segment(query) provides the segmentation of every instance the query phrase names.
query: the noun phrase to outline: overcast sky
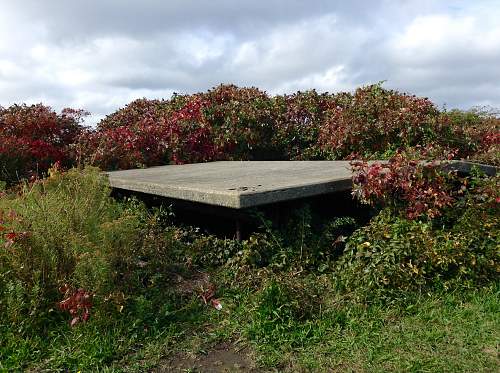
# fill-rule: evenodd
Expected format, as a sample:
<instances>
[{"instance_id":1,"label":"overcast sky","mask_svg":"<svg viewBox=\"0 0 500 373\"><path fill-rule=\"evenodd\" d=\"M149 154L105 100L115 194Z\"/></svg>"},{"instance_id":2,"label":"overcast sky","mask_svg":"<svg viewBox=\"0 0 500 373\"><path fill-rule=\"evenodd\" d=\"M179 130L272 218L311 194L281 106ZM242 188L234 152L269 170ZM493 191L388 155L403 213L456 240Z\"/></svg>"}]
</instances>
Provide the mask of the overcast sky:
<instances>
[{"instance_id":1,"label":"overcast sky","mask_svg":"<svg viewBox=\"0 0 500 373\"><path fill-rule=\"evenodd\" d=\"M338 92L387 79L385 86L431 98L439 106L467 108L477 105L487 105L500 108L500 0L439 1L423 0L350 1L318 0L197 0L81 0L0 0L0 105L42 102L58 110L64 107L84 108L92 113L91 123L138 97L167 98L174 92L189 93L206 90L221 83L232 83L243 86L256 86L273 94L314 88L320 91Z\"/></svg>"}]
</instances>

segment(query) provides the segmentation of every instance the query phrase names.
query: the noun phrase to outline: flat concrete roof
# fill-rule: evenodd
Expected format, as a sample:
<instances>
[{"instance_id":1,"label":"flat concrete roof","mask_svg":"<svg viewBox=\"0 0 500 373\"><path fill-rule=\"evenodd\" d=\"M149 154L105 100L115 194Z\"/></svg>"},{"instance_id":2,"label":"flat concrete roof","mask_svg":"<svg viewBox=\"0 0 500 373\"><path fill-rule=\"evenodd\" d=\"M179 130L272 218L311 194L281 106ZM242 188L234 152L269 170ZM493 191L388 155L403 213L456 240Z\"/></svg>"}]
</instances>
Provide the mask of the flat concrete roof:
<instances>
[{"instance_id":1,"label":"flat concrete roof","mask_svg":"<svg viewBox=\"0 0 500 373\"><path fill-rule=\"evenodd\" d=\"M141 169L108 172L111 187L176 199L238 209L253 207L273 203L342 191L350 190L352 186L351 178L352 174L349 161L219 161L206 163L161 166ZM471 164L467 162L453 161L452 167L459 170L469 171Z\"/></svg>"},{"instance_id":2,"label":"flat concrete roof","mask_svg":"<svg viewBox=\"0 0 500 373\"><path fill-rule=\"evenodd\" d=\"M161 166L144 169L137 169L108 172L110 185L115 188L201 203L238 209L341 191L351 190L351 170L348 161L219 161L206 163Z\"/></svg>"}]
</instances>

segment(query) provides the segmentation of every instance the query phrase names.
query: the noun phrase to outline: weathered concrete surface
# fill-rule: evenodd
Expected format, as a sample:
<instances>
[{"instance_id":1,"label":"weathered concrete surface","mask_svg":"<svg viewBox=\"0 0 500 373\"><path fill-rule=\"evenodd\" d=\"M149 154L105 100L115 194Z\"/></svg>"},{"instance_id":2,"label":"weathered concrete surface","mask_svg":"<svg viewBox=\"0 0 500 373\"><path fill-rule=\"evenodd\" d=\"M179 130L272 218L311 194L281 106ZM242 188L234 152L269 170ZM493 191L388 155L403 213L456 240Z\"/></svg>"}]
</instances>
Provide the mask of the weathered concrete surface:
<instances>
[{"instance_id":1,"label":"weathered concrete surface","mask_svg":"<svg viewBox=\"0 0 500 373\"><path fill-rule=\"evenodd\" d=\"M245 208L342 191L351 190L351 169L348 161L222 161L208 163L162 166L142 169L108 172L111 187L171 198L237 209ZM470 163L454 161L451 167L466 171L470 170Z\"/></svg>"},{"instance_id":2,"label":"weathered concrete surface","mask_svg":"<svg viewBox=\"0 0 500 373\"><path fill-rule=\"evenodd\" d=\"M109 180L112 187L179 199L238 209L339 191L351 189L351 174L349 162L344 161L221 161L208 163L162 166L142 169L108 172Z\"/></svg>"}]
</instances>

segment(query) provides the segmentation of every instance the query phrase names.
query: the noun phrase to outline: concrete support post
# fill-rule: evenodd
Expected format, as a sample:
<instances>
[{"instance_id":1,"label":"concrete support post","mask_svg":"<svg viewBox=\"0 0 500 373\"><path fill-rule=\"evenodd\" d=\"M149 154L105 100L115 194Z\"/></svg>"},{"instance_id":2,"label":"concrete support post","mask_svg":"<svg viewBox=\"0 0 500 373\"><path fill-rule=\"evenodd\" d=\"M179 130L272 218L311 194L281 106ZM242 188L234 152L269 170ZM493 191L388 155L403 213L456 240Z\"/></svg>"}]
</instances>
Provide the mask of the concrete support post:
<instances>
[{"instance_id":1,"label":"concrete support post","mask_svg":"<svg viewBox=\"0 0 500 373\"><path fill-rule=\"evenodd\" d=\"M236 227L236 231L235 234L236 240L240 241L242 240L241 225L241 219L238 217L237 216L235 223Z\"/></svg>"}]
</instances>

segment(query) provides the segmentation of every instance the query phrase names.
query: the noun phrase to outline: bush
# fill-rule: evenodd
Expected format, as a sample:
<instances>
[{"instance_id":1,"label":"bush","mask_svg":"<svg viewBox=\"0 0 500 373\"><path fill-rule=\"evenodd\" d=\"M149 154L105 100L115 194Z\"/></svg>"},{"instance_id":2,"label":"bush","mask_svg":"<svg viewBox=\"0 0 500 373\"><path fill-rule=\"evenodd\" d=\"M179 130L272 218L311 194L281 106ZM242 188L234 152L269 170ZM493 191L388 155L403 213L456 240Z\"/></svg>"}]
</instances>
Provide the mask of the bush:
<instances>
[{"instance_id":1,"label":"bush","mask_svg":"<svg viewBox=\"0 0 500 373\"><path fill-rule=\"evenodd\" d=\"M133 130L125 126L117 128L102 130L98 132L90 131L85 131L80 137L78 146L79 156L83 163L94 165L98 165L103 169L108 170L138 168L164 164L163 158L164 149L158 141L159 135L159 128L146 122L138 125L138 128Z\"/></svg>"},{"instance_id":2,"label":"bush","mask_svg":"<svg viewBox=\"0 0 500 373\"><path fill-rule=\"evenodd\" d=\"M80 110L64 109L59 115L49 107L40 104L28 106L24 105L13 105L5 109L0 106L0 179L12 184L30 176L38 176L46 172L51 165L57 162L64 167L69 167L74 164L75 156L73 145L83 128L81 125L82 119L87 113Z\"/></svg>"},{"instance_id":3,"label":"bush","mask_svg":"<svg viewBox=\"0 0 500 373\"><path fill-rule=\"evenodd\" d=\"M138 203L119 203L110 198L106 180L96 169L74 170L62 173L52 169L49 178L32 184L26 184L18 196L8 195L0 198L0 319L5 322L18 322L31 320L35 324L43 321L50 309L64 298L76 308L84 294L93 295L95 306L105 306L105 299L114 300L119 295L135 294L153 279L158 283L169 262L169 252L175 245L175 230L162 228L156 216L149 213ZM73 307L61 304L62 308L69 310Z\"/></svg>"},{"instance_id":4,"label":"bush","mask_svg":"<svg viewBox=\"0 0 500 373\"><path fill-rule=\"evenodd\" d=\"M240 252L242 247L242 243L233 239L226 239L218 238L212 235L203 235L195 238L190 244L186 245L186 249L187 261L199 266L210 267L214 267L224 265L232 258Z\"/></svg>"},{"instance_id":5,"label":"bush","mask_svg":"<svg viewBox=\"0 0 500 373\"><path fill-rule=\"evenodd\" d=\"M497 117L498 114L487 110L476 109L467 111L454 110L441 113L439 120L439 126L435 143L455 149L458 157L465 158L493 165L500 165L500 118Z\"/></svg>"},{"instance_id":6,"label":"bush","mask_svg":"<svg viewBox=\"0 0 500 373\"><path fill-rule=\"evenodd\" d=\"M351 99L345 100L345 103L331 109L325 121L321 123L319 141L324 151L331 153L333 158L360 157L380 157L397 149L426 143L429 136L433 134L438 111L430 100L400 93L396 91L382 89L381 84L377 84L357 89Z\"/></svg>"},{"instance_id":7,"label":"bush","mask_svg":"<svg viewBox=\"0 0 500 373\"><path fill-rule=\"evenodd\" d=\"M212 133L214 143L216 147L216 158L232 160L271 160L281 158L281 150L272 143L272 139L275 128L275 114L272 101L266 93L256 88L240 88L233 85L221 85L201 95L207 102L204 112L204 116Z\"/></svg>"},{"instance_id":8,"label":"bush","mask_svg":"<svg viewBox=\"0 0 500 373\"><path fill-rule=\"evenodd\" d=\"M359 161L351 162L354 174L353 179L353 195L362 202L372 205L390 206L395 211L403 210L409 220L426 215L429 219L440 215L443 208L451 205L454 200L453 189L457 180L451 172L445 173L442 169L440 164L435 162L424 163L407 153L398 152L395 156L391 157L387 163L371 163Z\"/></svg>"},{"instance_id":9,"label":"bush","mask_svg":"<svg viewBox=\"0 0 500 373\"><path fill-rule=\"evenodd\" d=\"M189 95L174 94L170 100L138 99L103 119L95 129L83 129L80 122L87 112L65 109L59 115L43 105L14 105L7 109L0 108L0 159L1 163L0 178L11 183L20 179L45 172L52 163L59 162L65 167L71 167L76 162L94 165L106 170L134 168L176 163L188 163L218 160L306 160L363 158L386 159L394 155L398 149L406 151L420 147L427 150L427 155L419 151L421 157L443 156L452 152L459 157L498 165L500 140L499 136L500 120L495 113L477 110L467 111L439 111L429 100L386 89L380 83L357 89L354 93L320 94L313 90L271 97L257 88L242 88L231 85L220 85L206 92Z\"/></svg>"},{"instance_id":10,"label":"bush","mask_svg":"<svg viewBox=\"0 0 500 373\"><path fill-rule=\"evenodd\" d=\"M485 161L496 164L498 156L498 133L499 119L492 114L482 112L440 111L426 98L420 98L384 88L379 84L358 88L355 93L321 94L311 91L272 97L255 88L240 88L233 85L221 85L207 92L190 95L174 95L171 100L137 100L102 120L96 131L91 131L82 136L79 147L83 159L104 169L119 169L175 163L187 163L217 160L304 160L366 158L375 159L388 159L399 150L410 151L420 158L446 157L451 154L461 157Z\"/></svg>"},{"instance_id":11,"label":"bush","mask_svg":"<svg viewBox=\"0 0 500 373\"><path fill-rule=\"evenodd\" d=\"M276 148L282 151L285 158L293 160L307 160L324 159L325 155L318 145L318 140L321 126L325 119L329 110L336 107L337 101L336 96L327 93L319 94L313 90L312 91L300 92L289 95L279 95L274 98L274 107L273 109L276 114L276 128L274 132L273 143Z\"/></svg>"},{"instance_id":12,"label":"bush","mask_svg":"<svg viewBox=\"0 0 500 373\"><path fill-rule=\"evenodd\" d=\"M166 118L169 111L169 103L165 101L140 99L132 102L123 108L103 119L98 125L97 130L84 132L80 137L78 147L79 156L84 162L95 165L107 170L135 168L165 164L169 161L165 156L169 143L164 133L167 129Z\"/></svg>"},{"instance_id":13,"label":"bush","mask_svg":"<svg viewBox=\"0 0 500 373\"><path fill-rule=\"evenodd\" d=\"M344 254L338 264L337 273L342 285L365 300L373 300L377 298L397 298L399 294L411 291L423 292L432 288L470 287L487 283L495 280L499 273L499 259L498 246L500 242L499 195L500 186L499 177L489 180L480 180L474 179L470 182L471 188L465 191L465 195L450 208L445 210L441 218L434 220L409 220L397 214L391 209L385 209L366 226L360 229L349 238Z\"/></svg>"},{"instance_id":14,"label":"bush","mask_svg":"<svg viewBox=\"0 0 500 373\"><path fill-rule=\"evenodd\" d=\"M105 169L122 169L174 163L178 164L199 162L223 159L240 160L270 158L273 151L271 144L273 125L271 100L266 94L254 88L243 88L222 85L208 92L188 96L176 95L169 101L149 100L143 99L135 101L100 122L96 131L90 131L81 136L79 149L81 158L87 162Z\"/></svg>"},{"instance_id":15,"label":"bush","mask_svg":"<svg viewBox=\"0 0 500 373\"><path fill-rule=\"evenodd\" d=\"M263 268L271 269L276 272L286 272L293 268L299 271L314 272L325 272L331 269L335 261L342 253L346 239L357 228L358 224L354 218L346 216L342 217L326 218L312 213L309 206L305 205L291 212L289 217L278 226L273 226L273 222L262 214L258 214L262 224L259 230L250 235L246 240L240 241L218 238L212 235L193 234L184 241L185 254L184 261L206 268L212 268L223 266L237 270L244 268L258 269Z\"/></svg>"}]
</instances>

